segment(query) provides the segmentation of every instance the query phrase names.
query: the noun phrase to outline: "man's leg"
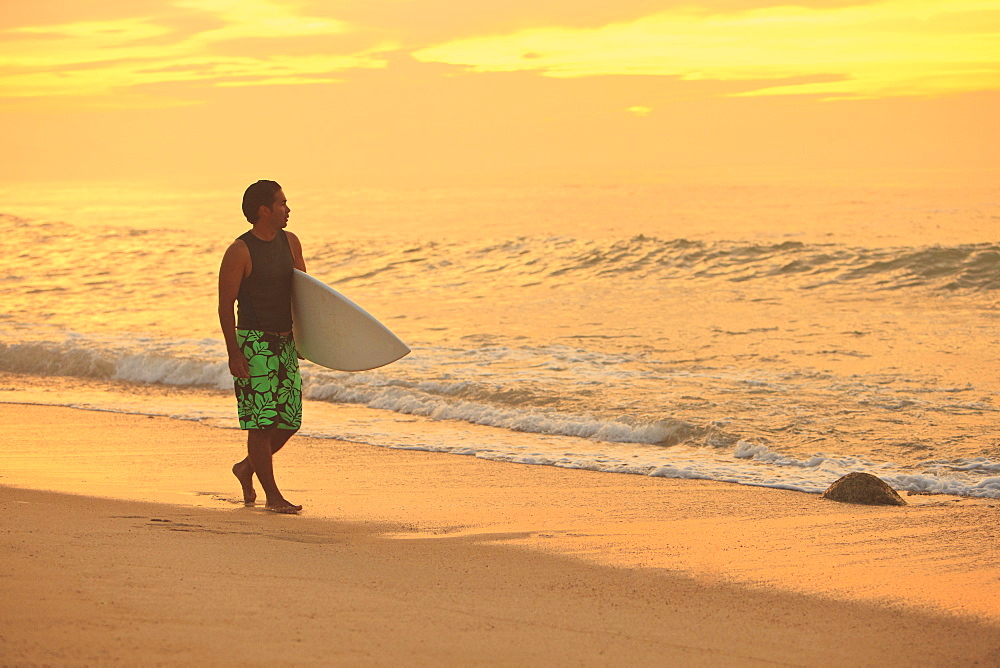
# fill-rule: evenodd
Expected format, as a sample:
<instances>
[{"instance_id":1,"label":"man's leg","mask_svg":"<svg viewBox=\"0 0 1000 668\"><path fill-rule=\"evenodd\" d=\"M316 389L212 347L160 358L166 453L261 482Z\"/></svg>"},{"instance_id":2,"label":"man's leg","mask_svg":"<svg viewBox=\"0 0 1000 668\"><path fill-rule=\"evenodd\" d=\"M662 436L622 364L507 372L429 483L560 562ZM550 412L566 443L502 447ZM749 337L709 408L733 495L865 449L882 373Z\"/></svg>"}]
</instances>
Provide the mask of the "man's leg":
<instances>
[{"instance_id":1,"label":"man's leg","mask_svg":"<svg viewBox=\"0 0 1000 668\"><path fill-rule=\"evenodd\" d=\"M255 504L256 496L252 476L256 474L264 489L267 499L266 508L278 512L298 512L302 508L286 501L278 489L273 476L272 457L296 433L301 422L301 380L295 346L291 338L286 336L271 338L264 332L237 330L237 336L250 367L250 379L234 379L241 427L247 431L248 457L233 466L232 471L241 483L245 505Z\"/></svg>"},{"instance_id":2,"label":"man's leg","mask_svg":"<svg viewBox=\"0 0 1000 668\"><path fill-rule=\"evenodd\" d=\"M253 477L255 468L249 455L253 446L251 441L256 438L265 438L269 444L270 451L272 455L282 448L297 431L296 429L278 429L256 430L247 430L248 436L248 456L233 466L232 471L240 482L243 490L245 505L253 505L256 500L256 492L253 486ZM271 478L273 482L273 469L272 467ZM256 432L260 436L253 436Z\"/></svg>"},{"instance_id":3,"label":"man's leg","mask_svg":"<svg viewBox=\"0 0 1000 668\"><path fill-rule=\"evenodd\" d=\"M279 433L287 430L270 429L268 430L248 430L248 457L256 475L264 490L266 498L266 509L278 512L294 513L301 510L301 506L294 505L284 499L278 488L274 479L272 460L274 450L281 447L290 437L293 432L285 434Z\"/></svg>"}]
</instances>

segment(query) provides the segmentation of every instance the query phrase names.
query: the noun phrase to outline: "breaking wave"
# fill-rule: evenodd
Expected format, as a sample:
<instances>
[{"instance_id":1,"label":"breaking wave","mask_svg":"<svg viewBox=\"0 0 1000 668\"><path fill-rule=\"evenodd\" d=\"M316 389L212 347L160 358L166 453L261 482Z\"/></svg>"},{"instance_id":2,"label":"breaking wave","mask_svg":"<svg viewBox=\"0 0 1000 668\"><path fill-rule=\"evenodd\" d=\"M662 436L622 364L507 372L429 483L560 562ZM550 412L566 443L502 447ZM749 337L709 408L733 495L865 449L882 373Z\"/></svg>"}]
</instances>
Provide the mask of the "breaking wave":
<instances>
[{"instance_id":1,"label":"breaking wave","mask_svg":"<svg viewBox=\"0 0 1000 668\"><path fill-rule=\"evenodd\" d=\"M524 285L561 279L652 278L735 282L780 280L805 289L834 285L855 286L885 290L924 288L943 290L994 290L1000 287L1000 245L984 244L914 248L866 248L788 242L777 244L753 244L660 239L640 235L629 239L605 242L558 238L524 238L486 245L433 243L406 246L387 253L384 247L322 248L313 264L317 272L340 284L396 281L418 275L449 285L462 285L472 281L482 281L484 276L518 279Z\"/></svg>"}]
</instances>

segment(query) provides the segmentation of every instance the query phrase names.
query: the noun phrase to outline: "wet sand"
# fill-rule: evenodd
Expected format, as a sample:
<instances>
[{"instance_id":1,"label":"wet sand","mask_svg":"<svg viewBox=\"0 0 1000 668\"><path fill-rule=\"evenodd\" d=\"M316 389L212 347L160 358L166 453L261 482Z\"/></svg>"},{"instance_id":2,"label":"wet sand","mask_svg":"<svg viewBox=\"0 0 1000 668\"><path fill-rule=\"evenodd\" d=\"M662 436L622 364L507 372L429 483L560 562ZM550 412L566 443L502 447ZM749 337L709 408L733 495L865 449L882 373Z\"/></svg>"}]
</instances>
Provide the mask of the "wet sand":
<instances>
[{"instance_id":1,"label":"wet sand","mask_svg":"<svg viewBox=\"0 0 1000 668\"><path fill-rule=\"evenodd\" d=\"M997 501L910 496L904 509L840 505L805 494L700 481L670 480L497 463L470 458L296 437L275 460L288 499L307 506L302 516L280 516L241 506L229 465L242 455L242 433L168 419L33 406L0 405L0 420L36 426L8 435L1 474L0 656L5 664L312 664L643 664L672 662L699 665L757 664L997 664L1000 660L1000 571L994 561L1000 538ZM310 468L310 452L336 447L340 456L336 471Z\"/></svg>"}]
</instances>

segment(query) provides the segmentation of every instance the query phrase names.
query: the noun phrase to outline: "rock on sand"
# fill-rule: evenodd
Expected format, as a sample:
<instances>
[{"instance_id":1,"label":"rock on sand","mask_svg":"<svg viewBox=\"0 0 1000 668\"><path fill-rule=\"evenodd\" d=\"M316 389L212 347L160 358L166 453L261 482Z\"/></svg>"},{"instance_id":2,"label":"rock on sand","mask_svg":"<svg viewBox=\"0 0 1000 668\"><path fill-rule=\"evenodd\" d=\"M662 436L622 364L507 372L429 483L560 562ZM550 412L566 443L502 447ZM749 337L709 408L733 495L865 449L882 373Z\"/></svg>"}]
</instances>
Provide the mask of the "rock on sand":
<instances>
[{"instance_id":1,"label":"rock on sand","mask_svg":"<svg viewBox=\"0 0 1000 668\"><path fill-rule=\"evenodd\" d=\"M833 483L821 496L827 499L850 503L872 505L907 505L905 501L886 483L877 477L867 473L853 472L842 477Z\"/></svg>"}]
</instances>

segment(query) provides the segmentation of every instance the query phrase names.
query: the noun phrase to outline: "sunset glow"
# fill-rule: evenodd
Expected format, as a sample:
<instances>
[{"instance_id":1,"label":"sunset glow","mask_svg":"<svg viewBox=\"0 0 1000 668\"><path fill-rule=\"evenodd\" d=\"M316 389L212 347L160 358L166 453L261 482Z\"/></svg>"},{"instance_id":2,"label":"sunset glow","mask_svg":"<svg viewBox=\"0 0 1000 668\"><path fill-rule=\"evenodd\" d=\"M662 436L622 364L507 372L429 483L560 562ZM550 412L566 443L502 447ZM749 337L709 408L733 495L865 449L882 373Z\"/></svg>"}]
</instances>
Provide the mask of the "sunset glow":
<instances>
[{"instance_id":1,"label":"sunset glow","mask_svg":"<svg viewBox=\"0 0 1000 668\"><path fill-rule=\"evenodd\" d=\"M3 421L0 653L3 665L599 665L1000 665L1000 434L1000 238L1000 0L0 0L0 417Z\"/></svg>"},{"instance_id":2,"label":"sunset glow","mask_svg":"<svg viewBox=\"0 0 1000 668\"><path fill-rule=\"evenodd\" d=\"M596 181L658 178L661 171L754 165L771 168L848 167L862 154L864 166L968 167L986 164L1000 142L993 127L1000 95L1000 6L984 0L886 0L852 3L814 0L793 6L746 0L669 4L640 0L582 8L575 3L481 2L459 8L430 0L349 0L343 3L210 0L99 0L93 3L11 1L0 14L0 113L13 160L3 169L8 179L149 176L219 174L224 155L246 163L258 160L241 137L264 120L285 129L283 152L267 157L286 173L369 183L438 183L582 179ZM192 161L191 148L166 139L181 135L194 141L203 159Z\"/></svg>"}]
</instances>

